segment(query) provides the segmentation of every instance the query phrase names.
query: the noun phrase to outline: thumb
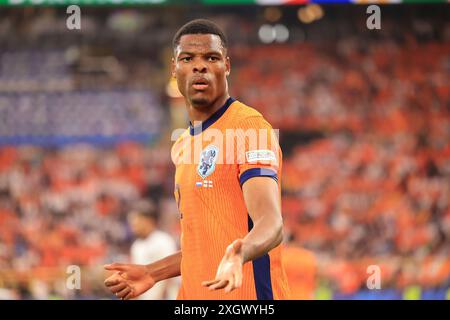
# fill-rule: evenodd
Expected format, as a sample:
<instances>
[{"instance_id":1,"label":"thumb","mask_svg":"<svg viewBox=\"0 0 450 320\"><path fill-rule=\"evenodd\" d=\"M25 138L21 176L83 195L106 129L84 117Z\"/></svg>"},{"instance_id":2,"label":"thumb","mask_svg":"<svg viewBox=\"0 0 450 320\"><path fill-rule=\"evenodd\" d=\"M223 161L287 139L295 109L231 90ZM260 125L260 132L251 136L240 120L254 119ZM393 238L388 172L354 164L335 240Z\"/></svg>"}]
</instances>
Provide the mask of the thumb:
<instances>
[{"instance_id":1,"label":"thumb","mask_svg":"<svg viewBox=\"0 0 450 320\"><path fill-rule=\"evenodd\" d=\"M115 271L127 271L128 269L128 265L119 263L114 263L110 264L104 265L104 269L106 270Z\"/></svg>"}]
</instances>

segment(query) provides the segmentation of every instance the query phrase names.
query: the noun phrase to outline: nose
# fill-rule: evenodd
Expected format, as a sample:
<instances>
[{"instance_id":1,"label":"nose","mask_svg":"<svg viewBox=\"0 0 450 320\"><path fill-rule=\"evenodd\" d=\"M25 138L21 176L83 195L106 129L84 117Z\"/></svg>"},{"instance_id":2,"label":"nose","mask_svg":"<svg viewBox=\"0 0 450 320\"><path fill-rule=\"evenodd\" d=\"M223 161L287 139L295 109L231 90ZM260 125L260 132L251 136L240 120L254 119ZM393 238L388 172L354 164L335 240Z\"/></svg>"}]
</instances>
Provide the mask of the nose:
<instances>
[{"instance_id":1,"label":"nose","mask_svg":"<svg viewBox=\"0 0 450 320\"><path fill-rule=\"evenodd\" d=\"M193 65L193 72L196 73L205 73L207 69L206 64L200 59L196 59L196 60Z\"/></svg>"}]
</instances>

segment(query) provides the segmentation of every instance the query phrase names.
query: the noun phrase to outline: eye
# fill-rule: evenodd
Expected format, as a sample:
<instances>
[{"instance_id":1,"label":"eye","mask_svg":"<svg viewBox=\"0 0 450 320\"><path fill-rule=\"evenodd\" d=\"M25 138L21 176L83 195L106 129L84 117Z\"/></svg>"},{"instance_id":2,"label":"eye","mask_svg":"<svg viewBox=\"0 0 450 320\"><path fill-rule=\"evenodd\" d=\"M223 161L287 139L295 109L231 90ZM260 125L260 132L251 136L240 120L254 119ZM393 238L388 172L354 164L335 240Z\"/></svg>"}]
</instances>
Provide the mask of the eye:
<instances>
[{"instance_id":1,"label":"eye","mask_svg":"<svg viewBox=\"0 0 450 320\"><path fill-rule=\"evenodd\" d=\"M208 61L213 62L217 61L220 59L218 57L214 56L209 56L208 59Z\"/></svg>"},{"instance_id":2,"label":"eye","mask_svg":"<svg viewBox=\"0 0 450 320\"><path fill-rule=\"evenodd\" d=\"M192 57L184 57L180 59L180 60L184 62L188 62L192 60Z\"/></svg>"}]
</instances>

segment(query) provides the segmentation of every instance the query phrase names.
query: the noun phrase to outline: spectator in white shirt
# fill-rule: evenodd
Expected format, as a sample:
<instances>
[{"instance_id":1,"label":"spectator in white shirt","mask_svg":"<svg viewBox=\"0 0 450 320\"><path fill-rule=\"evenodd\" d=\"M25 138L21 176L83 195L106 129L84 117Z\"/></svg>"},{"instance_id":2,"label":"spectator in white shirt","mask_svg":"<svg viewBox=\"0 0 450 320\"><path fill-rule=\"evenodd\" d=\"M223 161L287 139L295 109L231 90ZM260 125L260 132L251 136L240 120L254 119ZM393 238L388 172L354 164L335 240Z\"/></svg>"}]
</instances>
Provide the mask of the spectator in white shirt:
<instances>
[{"instance_id":1,"label":"spectator in white shirt","mask_svg":"<svg viewBox=\"0 0 450 320\"><path fill-rule=\"evenodd\" d=\"M137 238L133 243L131 247L131 262L135 264L148 264L152 262L163 258L176 252L177 248L174 240L169 234L158 229L158 212L154 204L149 201L140 201L131 211L128 216L128 221L132 231ZM176 299L179 287L179 277L159 282L149 290L137 298L144 300L162 300L167 299L171 300Z\"/></svg>"}]
</instances>

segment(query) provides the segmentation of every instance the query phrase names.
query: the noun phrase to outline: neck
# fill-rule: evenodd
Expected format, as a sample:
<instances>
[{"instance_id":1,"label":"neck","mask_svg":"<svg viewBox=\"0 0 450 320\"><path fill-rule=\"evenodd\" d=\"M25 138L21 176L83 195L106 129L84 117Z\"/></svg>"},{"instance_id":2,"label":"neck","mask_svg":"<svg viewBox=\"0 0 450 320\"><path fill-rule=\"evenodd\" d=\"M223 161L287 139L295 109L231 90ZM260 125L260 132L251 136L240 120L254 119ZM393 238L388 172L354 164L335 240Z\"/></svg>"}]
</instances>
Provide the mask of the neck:
<instances>
[{"instance_id":1,"label":"neck","mask_svg":"<svg viewBox=\"0 0 450 320\"><path fill-rule=\"evenodd\" d=\"M142 239L146 239L147 237L154 232L155 228L151 227L152 228L148 228L142 236Z\"/></svg>"},{"instance_id":2,"label":"neck","mask_svg":"<svg viewBox=\"0 0 450 320\"><path fill-rule=\"evenodd\" d=\"M191 104L188 100L186 100L186 104L190 120L193 124L196 122L202 122L206 120L213 114L223 106L229 97L230 97L228 93L226 93L226 94L219 98L210 105L208 106L195 106Z\"/></svg>"}]
</instances>

